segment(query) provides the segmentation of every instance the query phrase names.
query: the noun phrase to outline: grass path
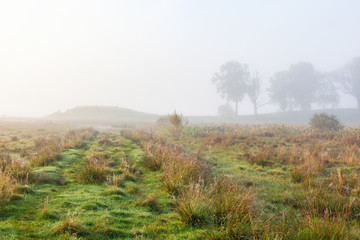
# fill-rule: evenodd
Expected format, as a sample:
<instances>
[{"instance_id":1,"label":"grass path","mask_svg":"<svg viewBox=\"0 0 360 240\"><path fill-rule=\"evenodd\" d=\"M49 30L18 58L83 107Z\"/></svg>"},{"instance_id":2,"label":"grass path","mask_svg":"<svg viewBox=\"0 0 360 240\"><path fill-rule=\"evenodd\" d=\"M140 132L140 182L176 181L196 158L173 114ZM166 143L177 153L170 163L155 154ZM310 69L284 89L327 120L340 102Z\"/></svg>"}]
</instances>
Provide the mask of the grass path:
<instances>
[{"instance_id":1,"label":"grass path","mask_svg":"<svg viewBox=\"0 0 360 240\"><path fill-rule=\"evenodd\" d=\"M91 142L87 142L88 149L71 149L64 152L58 160L51 165L33 170L42 179L37 183L20 189L25 193L0 208L0 239L135 239L192 239L201 229L194 229L181 223L177 216L172 210L172 201L163 189L160 172L150 172L141 166L142 152L136 144L117 135L111 137L112 144L107 145L101 143L101 136ZM117 173L120 161L125 157L132 165L137 161L136 168L137 174L132 178L125 180L121 187L115 188L111 185L106 183L97 185L93 184L82 184L78 177L85 165L85 157L90 155L95 149L99 149L110 156L115 162L111 167L111 173ZM73 221L78 228L59 231L66 221ZM48 199L48 204L44 207L46 199Z\"/></svg>"}]
</instances>

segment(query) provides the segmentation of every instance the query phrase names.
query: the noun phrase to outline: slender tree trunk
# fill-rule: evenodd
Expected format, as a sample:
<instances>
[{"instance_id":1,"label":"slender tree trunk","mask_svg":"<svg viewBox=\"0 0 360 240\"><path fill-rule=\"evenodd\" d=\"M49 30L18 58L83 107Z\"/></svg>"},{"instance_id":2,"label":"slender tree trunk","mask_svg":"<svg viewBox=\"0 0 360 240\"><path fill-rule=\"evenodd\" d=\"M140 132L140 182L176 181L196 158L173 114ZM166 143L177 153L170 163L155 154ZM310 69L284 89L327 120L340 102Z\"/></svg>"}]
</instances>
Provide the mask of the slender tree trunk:
<instances>
[{"instance_id":1,"label":"slender tree trunk","mask_svg":"<svg viewBox=\"0 0 360 240\"><path fill-rule=\"evenodd\" d=\"M258 109L256 101L255 103L254 101L253 106L254 114L257 115L258 114L257 109Z\"/></svg>"},{"instance_id":2,"label":"slender tree trunk","mask_svg":"<svg viewBox=\"0 0 360 240\"><path fill-rule=\"evenodd\" d=\"M238 102L236 99L235 104L235 113L237 117L238 115Z\"/></svg>"}]
</instances>

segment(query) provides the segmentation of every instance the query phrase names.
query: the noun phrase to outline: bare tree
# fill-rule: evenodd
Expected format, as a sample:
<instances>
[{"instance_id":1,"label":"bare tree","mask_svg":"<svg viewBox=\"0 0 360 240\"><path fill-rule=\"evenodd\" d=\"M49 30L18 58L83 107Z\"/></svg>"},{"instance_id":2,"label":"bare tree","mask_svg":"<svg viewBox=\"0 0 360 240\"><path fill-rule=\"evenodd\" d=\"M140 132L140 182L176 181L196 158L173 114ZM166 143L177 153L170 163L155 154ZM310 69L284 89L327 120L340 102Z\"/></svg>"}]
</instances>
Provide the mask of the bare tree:
<instances>
[{"instance_id":1,"label":"bare tree","mask_svg":"<svg viewBox=\"0 0 360 240\"><path fill-rule=\"evenodd\" d=\"M258 108L266 104L265 102L260 102L261 99L260 98L262 91L261 93L261 88L263 83L258 72L254 72L251 77L247 83L247 95L248 95L250 100L253 105L254 114L257 115L258 113Z\"/></svg>"}]
</instances>

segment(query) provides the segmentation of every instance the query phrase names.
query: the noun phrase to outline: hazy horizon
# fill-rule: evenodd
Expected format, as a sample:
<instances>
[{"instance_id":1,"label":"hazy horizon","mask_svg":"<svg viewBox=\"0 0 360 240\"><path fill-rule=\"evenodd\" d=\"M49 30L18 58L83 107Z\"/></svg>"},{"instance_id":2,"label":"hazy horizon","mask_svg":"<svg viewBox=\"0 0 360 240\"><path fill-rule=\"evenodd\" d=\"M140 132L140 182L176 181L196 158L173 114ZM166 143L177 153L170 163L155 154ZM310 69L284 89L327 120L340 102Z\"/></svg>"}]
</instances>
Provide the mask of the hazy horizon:
<instances>
[{"instance_id":1,"label":"hazy horizon","mask_svg":"<svg viewBox=\"0 0 360 240\"><path fill-rule=\"evenodd\" d=\"M117 106L148 113L167 114L176 110L186 115L216 115L218 106L226 102L219 97L211 80L212 75L219 70L220 65L232 60L247 64L262 75L266 90L270 77L276 72L288 69L289 65L304 61L311 62L320 72L332 71L340 68L355 57L360 56L360 31L356 30L356 23L360 22L360 1L352 0L338 1L334 0L250 1L213 1L209 0L195 1L164 1L46 1L0 1L0 78L2 89L0 96L0 114L10 116L44 116L59 110L63 111L78 106ZM346 95L338 107L355 107L355 98ZM247 99L240 104L240 114L252 114L252 108ZM278 111L278 107L269 105L258 112Z\"/></svg>"}]
</instances>

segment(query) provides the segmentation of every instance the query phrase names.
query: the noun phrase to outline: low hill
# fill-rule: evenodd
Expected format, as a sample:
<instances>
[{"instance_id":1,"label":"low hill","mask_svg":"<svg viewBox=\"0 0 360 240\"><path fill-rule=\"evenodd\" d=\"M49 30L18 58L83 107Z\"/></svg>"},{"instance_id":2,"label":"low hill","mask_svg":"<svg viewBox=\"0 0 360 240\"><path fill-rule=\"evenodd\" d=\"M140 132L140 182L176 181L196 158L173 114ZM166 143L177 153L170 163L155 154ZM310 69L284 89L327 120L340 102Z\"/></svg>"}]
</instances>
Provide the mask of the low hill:
<instances>
[{"instance_id":1,"label":"low hill","mask_svg":"<svg viewBox=\"0 0 360 240\"><path fill-rule=\"evenodd\" d=\"M124 108L107 106L83 106L71 109L64 112L57 112L45 117L46 120L61 122L73 123L96 124L110 124L114 125L118 124L151 123L155 123L159 116L154 114L150 114L136 111Z\"/></svg>"},{"instance_id":2,"label":"low hill","mask_svg":"<svg viewBox=\"0 0 360 240\"><path fill-rule=\"evenodd\" d=\"M322 110L302 111L284 112L270 113L254 115L231 116L227 117L223 116L184 116L190 122L188 123L197 125L204 124L220 124L225 123L236 124L269 124L273 123L288 124L307 124L312 116L316 113L320 113L324 112L328 114L333 114L344 124L348 126L360 126L360 110L356 109L324 109ZM150 114L119 107L101 106L84 106L82 107L78 107L62 112L56 112L44 118L46 120L57 122L87 124L124 125L132 126L146 124L154 124L161 115Z\"/></svg>"}]
</instances>

